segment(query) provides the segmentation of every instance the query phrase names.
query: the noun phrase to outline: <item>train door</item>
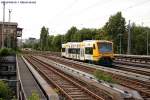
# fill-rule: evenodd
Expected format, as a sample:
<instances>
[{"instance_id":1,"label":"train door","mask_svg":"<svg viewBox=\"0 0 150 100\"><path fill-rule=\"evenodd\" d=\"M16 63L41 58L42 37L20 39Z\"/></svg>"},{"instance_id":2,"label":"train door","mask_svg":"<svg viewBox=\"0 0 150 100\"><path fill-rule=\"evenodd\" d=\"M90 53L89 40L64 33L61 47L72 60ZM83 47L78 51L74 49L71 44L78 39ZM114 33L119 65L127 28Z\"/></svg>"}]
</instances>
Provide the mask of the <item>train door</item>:
<instances>
[{"instance_id":1,"label":"train door","mask_svg":"<svg viewBox=\"0 0 150 100\"><path fill-rule=\"evenodd\" d=\"M77 48L77 59L80 60L80 48Z\"/></svg>"},{"instance_id":2,"label":"train door","mask_svg":"<svg viewBox=\"0 0 150 100\"><path fill-rule=\"evenodd\" d=\"M94 60L93 59L93 47L85 47L85 60L90 61Z\"/></svg>"},{"instance_id":3,"label":"train door","mask_svg":"<svg viewBox=\"0 0 150 100\"><path fill-rule=\"evenodd\" d=\"M84 60L84 56L85 52L84 54L84 48L80 48L80 60Z\"/></svg>"},{"instance_id":4,"label":"train door","mask_svg":"<svg viewBox=\"0 0 150 100\"><path fill-rule=\"evenodd\" d=\"M65 51L65 55L63 56L68 57L68 48L66 48Z\"/></svg>"}]
</instances>

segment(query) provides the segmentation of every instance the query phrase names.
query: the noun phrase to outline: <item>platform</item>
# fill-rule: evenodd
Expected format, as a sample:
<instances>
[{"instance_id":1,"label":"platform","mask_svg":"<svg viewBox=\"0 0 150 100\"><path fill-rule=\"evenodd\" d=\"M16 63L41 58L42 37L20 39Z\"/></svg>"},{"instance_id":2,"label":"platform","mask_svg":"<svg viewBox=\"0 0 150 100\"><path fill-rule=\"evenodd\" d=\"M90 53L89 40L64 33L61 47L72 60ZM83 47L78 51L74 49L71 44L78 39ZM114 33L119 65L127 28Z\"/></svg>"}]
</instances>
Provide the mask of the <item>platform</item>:
<instances>
[{"instance_id":1,"label":"platform","mask_svg":"<svg viewBox=\"0 0 150 100\"><path fill-rule=\"evenodd\" d=\"M24 62L21 57L18 56L17 58L19 71L19 75L21 83L22 84L26 99L27 99L31 96L33 91L34 91L40 96L40 100L47 100L44 94L40 88L38 84L30 71Z\"/></svg>"}]
</instances>

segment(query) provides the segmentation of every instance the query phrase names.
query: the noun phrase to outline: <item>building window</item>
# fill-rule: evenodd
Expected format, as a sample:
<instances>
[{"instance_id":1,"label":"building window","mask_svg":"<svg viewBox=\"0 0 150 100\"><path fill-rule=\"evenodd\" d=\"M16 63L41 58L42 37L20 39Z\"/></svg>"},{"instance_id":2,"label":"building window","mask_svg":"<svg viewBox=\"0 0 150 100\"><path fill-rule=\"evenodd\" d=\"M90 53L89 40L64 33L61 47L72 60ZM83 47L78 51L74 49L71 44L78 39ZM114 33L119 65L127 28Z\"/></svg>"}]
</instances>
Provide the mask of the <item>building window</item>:
<instances>
[{"instance_id":1,"label":"building window","mask_svg":"<svg viewBox=\"0 0 150 100\"><path fill-rule=\"evenodd\" d=\"M10 29L10 33L13 33L13 29Z\"/></svg>"}]
</instances>

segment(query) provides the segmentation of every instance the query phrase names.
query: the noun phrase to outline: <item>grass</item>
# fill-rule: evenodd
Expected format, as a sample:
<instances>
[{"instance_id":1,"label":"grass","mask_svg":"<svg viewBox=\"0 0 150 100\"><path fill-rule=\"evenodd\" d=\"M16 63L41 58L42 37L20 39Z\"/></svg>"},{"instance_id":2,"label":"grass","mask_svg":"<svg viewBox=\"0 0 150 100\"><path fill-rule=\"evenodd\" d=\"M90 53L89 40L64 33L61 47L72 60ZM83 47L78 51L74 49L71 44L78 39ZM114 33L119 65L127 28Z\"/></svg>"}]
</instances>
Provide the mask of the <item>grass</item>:
<instances>
[{"instance_id":1,"label":"grass","mask_svg":"<svg viewBox=\"0 0 150 100\"><path fill-rule=\"evenodd\" d=\"M28 100L40 100L40 96L39 95L36 91L32 91L32 93L30 97L29 96Z\"/></svg>"},{"instance_id":2,"label":"grass","mask_svg":"<svg viewBox=\"0 0 150 100\"><path fill-rule=\"evenodd\" d=\"M95 78L99 81L103 80L104 81L111 83L115 83L115 82L110 75L107 74L102 71L98 70L97 69L94 73Z\"/></svg>"}]
</instances>

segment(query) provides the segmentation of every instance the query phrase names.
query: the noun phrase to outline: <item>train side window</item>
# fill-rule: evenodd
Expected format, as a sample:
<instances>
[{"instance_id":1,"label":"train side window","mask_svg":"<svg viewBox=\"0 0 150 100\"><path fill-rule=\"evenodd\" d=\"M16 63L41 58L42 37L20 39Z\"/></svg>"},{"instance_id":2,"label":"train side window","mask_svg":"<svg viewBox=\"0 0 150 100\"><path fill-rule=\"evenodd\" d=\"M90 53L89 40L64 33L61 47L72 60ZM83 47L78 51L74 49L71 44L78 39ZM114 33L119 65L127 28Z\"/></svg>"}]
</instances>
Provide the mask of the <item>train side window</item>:
<instances>
[{"instance_id":1,"label":"train side window","mask_svg":"<svg viewBox=\"0 0 150 100\"><path fill-rule=\"evenodd\" d=\"M76 50L77 55L78 54L80 54L80 49L78 47Z\"/></svg>"},{"instance_id":2,"label":"train side window","mask_svg":"<svg viewBox=\"0 0 150 100\"><path fill-rule=\"evenodd\" d=\"M95 44L93 44L93 49L95 49Z\"/></svg>"},{"instance_id":3,"label":"train side window","mask_svg":"<svg viewBox=\"0 0 150 100\"><path fill-rule=\"evenodd\" d=\"M62 48L62 52L65 52L65 48Z\"/></svg>"},{"instance_id":4,"label":"train side window","mask_svg":"<svg viewBox=\"0 0 150 100\"><path fill-rule=\"evenodd\" d=\"M71 49L69 47L68 49L68 53L71 53Z\"/></svg>"},{"instance_id":5,"label":"train side window","mask_svg":"<svg viewBox=\"0 0 150 100\"><path fill-rule=\"evenodd\" d=\"M92 47L89 47L85 48L85 54L93 54L93 48Z\"/></svg>"}]
</instances>

